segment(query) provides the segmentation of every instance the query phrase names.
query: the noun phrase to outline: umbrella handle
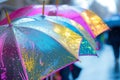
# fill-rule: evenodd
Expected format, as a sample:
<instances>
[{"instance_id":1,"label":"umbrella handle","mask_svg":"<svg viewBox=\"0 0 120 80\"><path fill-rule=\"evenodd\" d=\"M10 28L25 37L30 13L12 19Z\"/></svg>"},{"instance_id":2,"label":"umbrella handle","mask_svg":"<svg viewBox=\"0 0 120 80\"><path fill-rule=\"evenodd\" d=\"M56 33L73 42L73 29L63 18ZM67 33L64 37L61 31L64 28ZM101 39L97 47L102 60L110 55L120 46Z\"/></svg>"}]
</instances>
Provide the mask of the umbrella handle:
<instances>
[{"instance_id":1,"label":"umbrella handle","mask_svg":"<svg viewBox=\"0 0 120 80\"><path fill-rule=\"evenodd\" d=\"M60 0L56 0L56 7L58 7L59 1Z\"/></svg>"}]
</instances>

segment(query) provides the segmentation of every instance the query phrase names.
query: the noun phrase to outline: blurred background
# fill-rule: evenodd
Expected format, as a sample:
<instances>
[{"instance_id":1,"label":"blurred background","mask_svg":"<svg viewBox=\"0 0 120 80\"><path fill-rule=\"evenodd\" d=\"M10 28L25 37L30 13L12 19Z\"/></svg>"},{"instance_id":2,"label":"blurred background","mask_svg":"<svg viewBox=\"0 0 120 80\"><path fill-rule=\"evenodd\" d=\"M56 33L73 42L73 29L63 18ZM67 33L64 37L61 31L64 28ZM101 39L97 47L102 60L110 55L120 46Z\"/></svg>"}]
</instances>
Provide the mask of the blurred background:
<instances>
[{"instance_id":1,"label":"blurred background","mask_svg":"<svg viewBox=\"0 0 120 80\"><path fill-rule=\"evenodd\" d=\"M120 13L120 7L119 3L120 5L120 0L59 0L59 4L64 4L73 5L79 7L86 8L84 9L89 9L93 11L99 15L100 17L105 18L110 16L114 14ZM8 9L9 12L10 10L10 12L19 8L23 7L27 5L34 4L41 4L42 2L42 0L1 0L0 7L0 8L4 7ZM55 4L55 0L45 0L46 2L46 4Z\"/></svg>"},{"instance_id":2,"label":"blurred background","mask_svg":"<svg viewBox=\"0 0 120 80\"><path fill-rule=\"evenodd\" d=\"M95 39L100 43L99 46L100 47L99 50L96 52L98 53L98 57L94 56L80 56L80 58L81 62L76 62L75 65L80 71L81 72L77 73L79 75L75 80L120 80L120 71L119 73L120 60L118 56L119 56L120 38L120 28L119 30L120 22L120 0L59 0L59 3L60 5L65 4L69 5L76 6L78 9L82 7L83 8L88 9L94 12L101 17L106 24L111 28L110 30L103 33ZM6 8L9 13L10 13L15 10L28 5L35 4L42 4L42 0L0 0L0 10L4 7L5 8ZM46 4L50 4L54 5L55 4L55 0L46 0ZM4 14L4 12L0 11L0 21L1 20L5 17ZM71 73L69 73L69 80L74 80L71 76ZM113 29L115 25L116 29ZM113 54L117 54L117 58L116 55Z\"/></svg>"}]
</instances>

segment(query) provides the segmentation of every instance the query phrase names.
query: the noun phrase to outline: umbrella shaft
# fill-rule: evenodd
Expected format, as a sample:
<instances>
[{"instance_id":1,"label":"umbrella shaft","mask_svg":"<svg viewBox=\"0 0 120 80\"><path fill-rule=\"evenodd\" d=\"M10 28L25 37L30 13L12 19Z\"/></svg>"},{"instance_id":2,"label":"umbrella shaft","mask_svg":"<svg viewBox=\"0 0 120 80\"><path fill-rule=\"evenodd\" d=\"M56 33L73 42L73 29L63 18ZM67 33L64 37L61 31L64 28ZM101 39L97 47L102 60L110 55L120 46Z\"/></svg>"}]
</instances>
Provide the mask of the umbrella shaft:
<instances>
[{"instance_id":1,"label":"umbrella shaft","mask_svg":"<svg viewBox=\"0 0 120 80\"><path fill-rule=\"evenodd\" d=\"M43 5L42 14L44 17L44 12L45 8L44 10L45 6L45 0L43 0Z\"/></svg>"}]
</instances>

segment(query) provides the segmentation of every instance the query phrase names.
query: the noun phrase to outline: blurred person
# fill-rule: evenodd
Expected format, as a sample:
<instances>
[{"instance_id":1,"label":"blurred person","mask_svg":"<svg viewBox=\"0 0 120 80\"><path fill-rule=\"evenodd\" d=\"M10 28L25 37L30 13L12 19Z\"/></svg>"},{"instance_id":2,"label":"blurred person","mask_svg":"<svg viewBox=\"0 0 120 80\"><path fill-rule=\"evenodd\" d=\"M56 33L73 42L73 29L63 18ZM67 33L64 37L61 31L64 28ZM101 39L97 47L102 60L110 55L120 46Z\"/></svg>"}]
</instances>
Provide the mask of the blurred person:
<instances>
[{"instance_id":1,"label":"blurred person","mask_svg":"<svg viewBox=\"0 0 120 80\"><path fill-rule=\"evenodd\" d=\"M113 26L109 32L108 33L108 44L110 44L112 46L114 54L115 60L115 68L114 69L115 73L118 73L119 71L119 58L120 54L119 56L120 50L119 52L120 46L120 26Z\"/></svg>"},{"instance_id":2,"label":"blurred person","mask_svg":"<svg viewBox=\"0 0 120 80\"><path fill-rule=\"evenodd\" d=\"M108 44L112 45L114 53L115 59L115 60L118 64L119 56L119 54L120 50L119 52L120 44L120 26L116 26L112 27L110 31L108 33Z\"/></svg>"},{"instance_id":3,"label":"blurred person","mask_svg":"<svg viewBox=\"0 0 120 80\"><path fill-rule=\"evenodd\" d=\"M43 80L73 80L74 80L78 78L80 73L82 69L78 67L74 64L72 64L58 71L47 78ZM70 78L70 74L71 72L71 76ZM51 79L51 78L52 78L53 79Z\"/></svg>"},{"instance_id":4,"label":"blurred person","mask_svg":"<svg viewBox=\"0 0 120 80\"><path fill-rule=\"evenodd\" d=\"M71 80L71 79L69 79L69 77L70 73L71 73L72 80L73 80L77 79L78 78L80 73L82 69L75 65L76 64L72 64L68 66L59 71L59 72L61 76L61 80L67 80Z\"/></svg>"}]
</instances>

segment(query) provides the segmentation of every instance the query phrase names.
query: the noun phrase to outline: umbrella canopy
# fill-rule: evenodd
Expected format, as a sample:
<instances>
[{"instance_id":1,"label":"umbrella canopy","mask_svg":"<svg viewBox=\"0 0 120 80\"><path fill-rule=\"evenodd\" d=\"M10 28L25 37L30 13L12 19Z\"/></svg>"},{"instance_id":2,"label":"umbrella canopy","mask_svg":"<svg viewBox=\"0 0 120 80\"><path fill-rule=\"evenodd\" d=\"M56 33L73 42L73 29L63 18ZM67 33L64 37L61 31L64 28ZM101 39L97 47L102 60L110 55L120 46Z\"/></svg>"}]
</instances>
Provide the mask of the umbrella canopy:
<instances>
[{"instance_id":1,"label":"umbrella canopy","mask_svg":"<svg viewBox=\"0 0 120 80\"><path fill-rule=\"evenodd\" d=\"M94 37L94 35L90 29L90 27L81 15L81 13L77 11L74 7L66 5L62 5L57 8L56 7L55 5L52 9L51 8L47 14L51 16L58 16L65 17L71 19L75 21L84 27L85 30L93 37ZM69 13L69 14L68 15L68 13Z\"/></svg>"},{"instance_id":2,"label":"umbrella canopy","mask_svg":"<svg viewBox=\"0 0 120 80\"><path fill-rule=\"evenodd\" d=\"M86 23L82 17L76 12L73 10L69 10L68 7L64 6L62 6L66 8L64 9L68 11L64 12L65 11L61 8L59 9L58 14L60 16L66 16L67 18L71 17L69 18L76 20L80 23L82 24L80 25L73 21L65 18L60 18L60 20L58 16L56 20L55 16L53 19L49 19L52 20L54 22L56 22L62 25L68 26L67 27L75 32L81 36L85 38L83 39L81 45L79 49L80 49L79 55L96 55L96 49L95 51L96 45L94 39L93 39L89 36L90 32L89 35L86 31L85 32L86 28L88 32L89 28L87 28L87 24ZM33 15L42 13L42 6L40 5L30 5L32 6L27 6L23 8L21 8L17 10L10 14L10 16L12 19L13 21L16 17L17 18L24 16L33 16ZM54 10L54 7L56 10L56 7L52 5L49 5L45 7L45 14L51 15L54 16L52 15L57 15L56 13L54 14L49 13ZM5 18L2 22L1 20L1 24L5 24L7 22ZM71 13L69 12L74 11L69 15L67 15L67 12ZM83 27L82 29L83 26L85 29L84 31ZM72 17L72 13L74 14ZM77 28L74 27L76 26ZM52 9L49 9L50 8Z\"/></svg>"},{"instance_id":3,"label":"umbrella canopy","mask_svg":"<svg viewBox=\"0 0 120 80\"><path fill-rule=\"evenodd\" d=\"M78 60L78 54L80 45L82 38L82 37L66 27L61 25L62 24L55 23L48 20L47 21L47 17L40 17L39 15L39 18L23 18L17 19L12 22L12 26L10 25L4 25L0 26L0 65L2 73L2 79L8 79L13 80L11 79L20 80L36 80L40 79L40 80L51 74L64 67Z\"/></svg>"},{"instance_id":4,"label":"umbrella canopy","mask_svg":"<svg viewBox=\"0 0 120 80\"><path fill-rule=\"evenodd\" d=\"M96 52L95 47L96 49L96 45L94 39L92 39L88 33L83 29L85 28L82 28L82 26L78 24L74 21L66 18L58 17L59 16L55 17L51 16L53 17L48 16L50 17L46 17L45 19L54 23L57 23L62 25L74 32L83 38L82 42L81 43L81 47L80 45L79 52L78 51L79 55L97 55ZM27 18L34 18L39 20L40 16L41 15L38 15L29 17ZM22 25L32 26L37 26L37 24L32 25L28 23L25 24L22 24L24 25L20 24L18 24L24 26ZM70 35L69 34L67 35L66 36L66 37ZM71 45L71 47L75 47L73 46ZM71 48L70 50L72 50ZM41 22L41 19L40 20Z\"/></svg>"},{"instance_id":5,"label":"umbrella canopy","mask_svg":"<svg viewBox=\"0 0 120 80\"><path fill-rule=\"evenodd\" d=\"M95 48L96 50L96 44L93 38L87 33L83 27L74 21L72 20L67 19L69 18L65 18L61 17L63 18L59 17L55 17L51 16L53 17L49 17L49 20L53 22L58 23L62 25L64 25L68 28L75 32L81 36L82 36L83 39L82 40L81 45L79 49L80 49L79 54L80 55L97 55L96 52Z\"/></svg>"},{"instance_id":6,"label":"umbrella canopy","mask_svg":"<svg viewBox=\"0 0 120 80\"><path fill-rule=\"evenodd\" d=\"M91 37L95 38L100 34L109 29L109 28L102 20L99 16L90 10L85 9L81 8L78 8L75 6L61 5L63 6L59 6L57 11L57 8L56 11L56 15L66 17L71 19L77 22L82 25L87 32L91 35ZM52 10L50 11L49 11L48 15L53 15L51 14L55 15L55 10L54 8L52 12Z\"/></svg>"},{"instance_id":7,"label":"umbrella canopy","mask_svg":"<svg viewBox=\"0 0 120 80\"><path fill-rule=\"evenodd\" d=\"M102 21L99 16L98 16L89 10L86 10L81 8L77 9L74 7L66 5L62 5L56 8L56 6L52 5L46 5L45 10L45 14L48 15L54 16L58 15L56 16L60 16L64 17L69 18L77 22L84 27L85 30L94 38L100 34L101 33L107 30L108 28ZM23 8L17 10L10 14L11 19L13 19L23 16L31 16L33 15L42 13L42 6L40 5L30 5L32 6L27 6ZM6 22L5 18L4 20L1 21L0 24L5 24ZM103 27L98 27L101 26ZM88 21L89 19L89 23ZM92 20L93 19L95 20Z\"/></svg>"}]
</instances>

